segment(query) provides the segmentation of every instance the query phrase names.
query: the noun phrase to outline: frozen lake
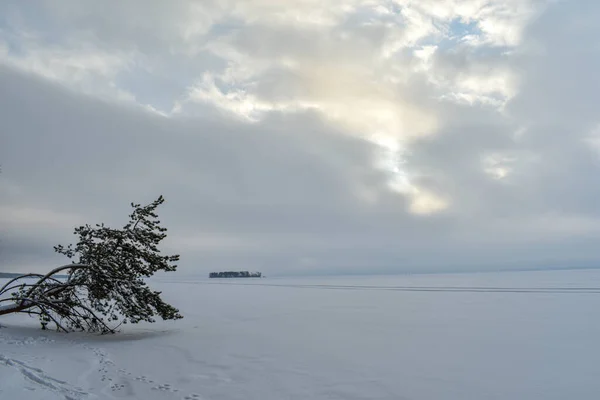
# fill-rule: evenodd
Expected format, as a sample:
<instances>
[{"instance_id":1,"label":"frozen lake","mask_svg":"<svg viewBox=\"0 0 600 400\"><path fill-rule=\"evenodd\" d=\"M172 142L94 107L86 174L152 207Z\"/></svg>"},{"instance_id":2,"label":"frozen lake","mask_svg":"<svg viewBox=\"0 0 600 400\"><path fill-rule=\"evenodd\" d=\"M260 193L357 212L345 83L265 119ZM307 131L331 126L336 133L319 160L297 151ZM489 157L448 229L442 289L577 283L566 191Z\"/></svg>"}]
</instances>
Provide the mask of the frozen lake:
<instances>
[{"instance_id":1,"label":"frozen lake","mask_svg":"<svg viewBox=\"0 0 600 400\"><path fill-rule=\"evenodd\" d=\"M155 285L164 291L165 298L181 310L185 318L181 321L125 327L122 333L112 336L68 335L36 329L36 320L21 316L0 319L6 328L0 329L0 399L78 399L93 398L278 400L287 399L534 399L597 398L600 394L597 365L600 358L600 318L600 271L573 271L367 277L279 278L227 280L200 279L175 273L156 280Z\"/></svg>"}]
</instances>

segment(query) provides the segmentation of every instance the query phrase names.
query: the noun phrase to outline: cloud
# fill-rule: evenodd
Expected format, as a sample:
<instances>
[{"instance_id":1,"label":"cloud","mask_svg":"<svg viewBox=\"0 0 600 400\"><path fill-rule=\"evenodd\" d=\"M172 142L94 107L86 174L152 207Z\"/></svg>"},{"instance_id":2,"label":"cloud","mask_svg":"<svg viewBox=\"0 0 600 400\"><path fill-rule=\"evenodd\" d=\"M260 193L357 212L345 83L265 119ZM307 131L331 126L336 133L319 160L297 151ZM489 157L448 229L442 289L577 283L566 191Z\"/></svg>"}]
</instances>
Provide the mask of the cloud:
<instances>
[{"instance_id":1,"label":"cloud","mask_svg":"<svg viewBox=\"0 0 600 400\"><path fill-rule=\"evenodd\" d=\"M597 68L600 59L595 48L584 44L599 32L593 21L600 11L594 2L582 2L582 10L564 2L498 0L440 1L321 1L215 0L198 2L180 0L166 6L160 2L103 3L102 8L88 1L8 3L0 5L0 159L4 170L0 177L0 252L5 270L43 264L43 256L30 259L23 254L38 254L54 240L69 241L70 226L85 222L121 223L130 201L145 202L162 193L167 197L163 220L171 227L168 249L183 253L182 269L190 272L242 265L274 273L375 272L574 266L591 266L597 261L593 251L599 232L595 177L598 172Z\"/></svg>"}]
</instances>

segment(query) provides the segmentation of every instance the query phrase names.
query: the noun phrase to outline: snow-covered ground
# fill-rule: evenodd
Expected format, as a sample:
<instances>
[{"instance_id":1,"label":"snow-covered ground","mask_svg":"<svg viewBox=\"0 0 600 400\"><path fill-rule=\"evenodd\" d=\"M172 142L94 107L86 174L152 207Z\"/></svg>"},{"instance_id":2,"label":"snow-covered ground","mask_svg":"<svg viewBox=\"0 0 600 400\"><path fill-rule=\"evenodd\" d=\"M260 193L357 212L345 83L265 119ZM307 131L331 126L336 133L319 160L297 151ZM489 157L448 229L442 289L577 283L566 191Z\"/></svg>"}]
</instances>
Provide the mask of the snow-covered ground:
<instances>
[{"instance_id":1,"label":"snow-covered ground","mask_svg":"<svg viewBox=\"0 0 600 400\"><path fill-rule=\"evenodd\" d=\"M184 321L126 327L122 333L108 337L40 331L35 320L22 316L0 318L0 331L0 399L215 399L224 400L343 399L592 399L600 397L598 370L600 355L600 290L581 291L575 288L600 288L600 271L564 271L480 274L432 275L389 277L303 278L211 281L174 273L156 282L168 300L182 309ZM486 287L502 288L491 292Z\"/></svg>"}]
</instances>

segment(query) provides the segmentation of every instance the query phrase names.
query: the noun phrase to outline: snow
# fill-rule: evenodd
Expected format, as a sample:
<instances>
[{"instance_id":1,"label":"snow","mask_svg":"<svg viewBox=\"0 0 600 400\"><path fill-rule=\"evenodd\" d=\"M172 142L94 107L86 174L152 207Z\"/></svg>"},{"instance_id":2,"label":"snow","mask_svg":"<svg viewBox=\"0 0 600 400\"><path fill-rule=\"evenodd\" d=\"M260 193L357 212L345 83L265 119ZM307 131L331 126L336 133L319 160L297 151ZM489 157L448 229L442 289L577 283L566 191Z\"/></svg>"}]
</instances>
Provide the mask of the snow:
<instances>
[{"instance_id":1,"label":"snow","mask_svg":"<svg viewBox=\"0 0 600 400\"><path fill-rule=\"evenodd\" d=\"M25 316L0 317L0 386L0 399L229 399L233 400L328 399L541 399L596 398L600 392L597 368L600 350L597 340L600 335L600 289L600 271L561 271L379 277L289 278L206 280L174 273L152 282L164 293L165 299L182 309L184 320L125 327L119 335L62 334L40 330L36 319ZM490 291L485 287L509 289L513 291Z\"/></svg>"},{"instance_id":2,"label":"snow","mask_svg":"<svg viewBox=\"0 0 600 400\"><path fill-rule=\"evenodd\" d=\"M14 303L10 303L5 305L0 305L0 312L3 311L10 310L8 309L16 308L16 305Z\"/></svg>"}]
</instances>

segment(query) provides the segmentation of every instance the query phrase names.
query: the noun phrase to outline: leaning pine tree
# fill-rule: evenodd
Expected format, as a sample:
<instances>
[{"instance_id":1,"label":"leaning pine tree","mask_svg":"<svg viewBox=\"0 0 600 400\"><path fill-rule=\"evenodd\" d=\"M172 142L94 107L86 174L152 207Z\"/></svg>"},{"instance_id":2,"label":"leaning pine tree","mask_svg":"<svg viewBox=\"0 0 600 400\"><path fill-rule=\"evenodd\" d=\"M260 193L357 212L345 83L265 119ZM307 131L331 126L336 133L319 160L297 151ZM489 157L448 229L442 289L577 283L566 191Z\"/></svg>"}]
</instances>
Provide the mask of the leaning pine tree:
<instances>
[{"instance_id":1,"label":"leaning pine tree","mask_svg":"<svg viewBox=\"0 0 600 400\"><path fill-rule=\"evenodd\" d=\"M72 264L59 267L45 274L26 274L13 279L0 288L0 316L15 313L25 313L38 316L44 330L49 323L55 325L57 330L66 331L80 330L112 334L122 323L155 322L156 315L165 320L182 319L178 310L161 299L161 292L151 290L143 280L159 271L175 271L179 255L161 255L158 245L166 236L166 228L161 227L155 210L165 201L161 195L157 200L145 206L131 203L134 209L129 221L122 229L112 229L103 224L79 226L74 233L80 237L76 246L56 246L55 251L73 260Z\"/></svg>"}]
</instances>

